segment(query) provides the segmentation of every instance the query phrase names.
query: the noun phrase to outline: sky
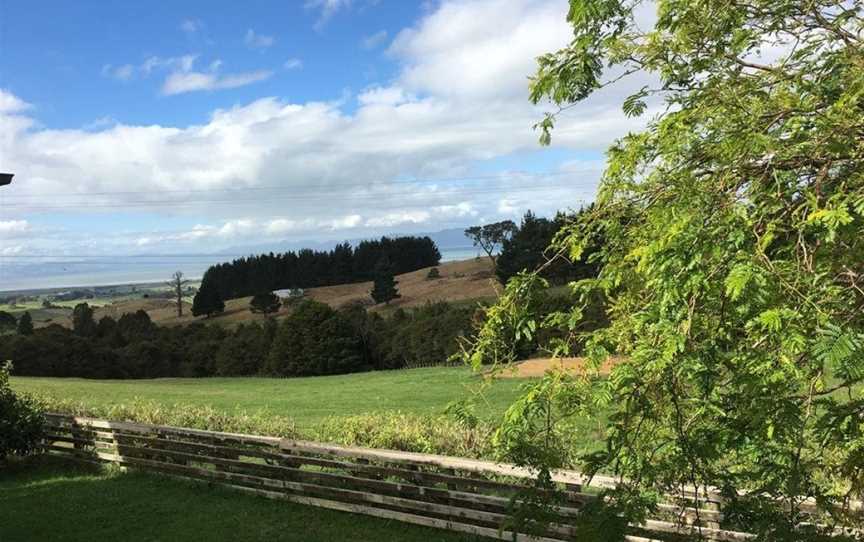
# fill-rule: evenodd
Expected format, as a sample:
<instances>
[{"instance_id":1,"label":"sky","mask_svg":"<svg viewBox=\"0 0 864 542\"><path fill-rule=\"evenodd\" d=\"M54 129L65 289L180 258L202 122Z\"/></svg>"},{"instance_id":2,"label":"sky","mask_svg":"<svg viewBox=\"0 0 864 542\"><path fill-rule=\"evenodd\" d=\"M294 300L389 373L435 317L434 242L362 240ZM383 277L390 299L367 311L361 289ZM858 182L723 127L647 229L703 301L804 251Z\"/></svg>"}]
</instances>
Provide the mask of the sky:
<instances>
[{"instance_id":1,"label":"sky","mask_svg":"<svg viewBox=\"0 0 864 542\"><path fill-rule=\"evenodd\" d=\"M643 122L624 117L620 102L639 80L595 95L561 117L550 147L540 147L533 125L553 106L528 102L528 81L538 55L566 46L573 33L565 21L567 0L358 0L126 2L0 1L0 170L17 175L12 185L0 188L0 284L36 261L109 256L205 253L290 239L339 240L397 233L427 232L520 217L529 208L542 216L577 207L594 198L608 145Z\"/></svg>"}]
</instances>

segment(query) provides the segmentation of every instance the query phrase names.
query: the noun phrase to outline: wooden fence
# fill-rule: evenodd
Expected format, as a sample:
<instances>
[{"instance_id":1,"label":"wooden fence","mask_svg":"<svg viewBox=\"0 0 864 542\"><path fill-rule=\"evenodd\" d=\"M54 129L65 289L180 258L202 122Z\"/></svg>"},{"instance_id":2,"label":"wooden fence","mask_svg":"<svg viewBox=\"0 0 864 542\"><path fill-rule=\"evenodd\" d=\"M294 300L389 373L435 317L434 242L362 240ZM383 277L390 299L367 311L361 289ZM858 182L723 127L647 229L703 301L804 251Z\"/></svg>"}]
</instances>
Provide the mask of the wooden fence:
<instances>
[{"instance_id":1,"label":"wooden fence","mask_svg":"<svg viewBox=\"0 0 864 542\"><path fill-rule=\"evenodd\" d=\"M512 465L435 455L339 446L271 437L235 434L49 414L46 448L52 453L86 461L104 462L149 471L217 483L245 492L311 505L512 541L514 534L503 527L510 508L511 498L530 485L532 473ZM628 541L690 540L697 530L708 540L731 541L749 540L750 534L719 529L722 517L719 498L702 503L699 510L671 503L661 506L657 516L641 525L631 525ZM573 539L572 522L582 505L596 498L596 489L614 484L614 478L595 477L588 488L586 479L575 471L559 471L553 476L565 500L555 511L556 519L541 537L531 538L517 533L516 539L554 542Z\"/></svg>"}]
</instances>

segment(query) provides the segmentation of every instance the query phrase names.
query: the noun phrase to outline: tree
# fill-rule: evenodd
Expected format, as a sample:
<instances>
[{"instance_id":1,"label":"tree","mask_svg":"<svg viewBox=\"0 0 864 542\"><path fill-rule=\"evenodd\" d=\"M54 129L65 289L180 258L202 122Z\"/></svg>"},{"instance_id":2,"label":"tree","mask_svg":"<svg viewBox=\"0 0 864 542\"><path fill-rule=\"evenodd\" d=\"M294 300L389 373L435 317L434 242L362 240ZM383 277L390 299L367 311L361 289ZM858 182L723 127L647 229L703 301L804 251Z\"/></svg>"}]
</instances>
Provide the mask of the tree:
<instances>
[{"instance_id":1,"label":"tree","mask_svg":"<svg viewBox=\"0 0 864 542\"><path fill-rule=\"evenodd\" d=\"M388 303L393 300L401 297L396 286L398 282L395 279L389 259L381 259L376 267L374 278L373 287L370 293L371 296L376 303Z\"/></svg>"},{"instance_id":2,"label":"tree","mask_svg":"<svg viewBox=\"0 0 864 542\"><path fill-rule=\"evenodd\" d=\"M17 321L15 317L11 314L4 311L0 311L0 335L9 332L14 333L17 327Z\"/></svg>"},{"instance_id":3,"label":"tree","mask_svg":"<svg viewBox=\"0 0 864 542\"><path fill-rule=\"evenodd\" d=\"M597 263L592 261L593 254L597 251L600 242L596 239L586 242L585 249L579 259L572 261L562 255L560 251L550 250L550 246L556 236L570 223L577 222L584 213L588 212L592 208L588 207L571 216L559 214L552 219L538 217L529 210L524 216L520 225L509 239L503 241L501 251L497 258L496 275L503 285L512 277L523 271L531 271L542 268L540 275L554 284L561 284L574 280L596 276L599 269Z\"/></svg>"},{"instance_id":4,"label":"tree","mask_svg":"<svg viewBox=\"0 0 864 542\"><path fill-rule=\"evenodd\" d=\"M223 313L225 305L215 285L212 281L204 281L193 299L192 314L195 316L205 315L209 318L214 314Z\"/></svg>"},{"instance_id":5,"label":"tree","mask_svg":"<svg viewBox=\"0 0 864 542\"><path fill-rule=\"evenodd\" d=\"M20 318L18 322L18 326L17 330L20 335L28 336L33 334L34 330L32 319L28 311L23 314Z\"/></svg>"},{"instance_id":6,"label":"tree","mask_svg":"<svg viewBox=\"0 0 864 542\"><path fill-rule=\"evenodd\" d=\"M326 304L310 300L303 300L296 308L280 325L274 337L264 370L268 374L283 376L297 376L345 373L360 370L364 367L362 348L359 340L347 320Z\"/></svg>"},{"instance_id":7,"label":"tree","mask_svg":"<svg viewBox=\"0 0 864 542\"><path fill-rule=\"evenodd\" d=\"M479 247L486 253L490 260L494 270L496 266L495 252L505 240L509 239L515 232L517 228L514 222L510 220L506 220L481 226L473 226L464 231L465 236L471 239L475 247Z\"/></svg>"},{"instance_id":8,"label":"tree","mask_svg":"<svg viewBox=\"0 0 864 542\"><path fill-rule=\"evenodd\" d=\"M250 310L254 313L272 314L279 311L281 304L280 298L274 292L267 292L265 293L260 293L255 295L250 302Z\"/></svg>"},{"instance_id":9,"label":"tree","mask_svg":"<svg viewBox=\"0 0 864 542\"><path fill-rule=\"evenodd\" d=\"M585 246L586 232L603 235L600 277L577 282L573 289L582 296L599 290L609 298L610 326L588 333L580 332L581 305L573 306L556 318L539 320L533 317L533 296L545 283L534 273L512 278L499 303L490 309L469 357L473 363L511 359L512 337L530 336L546 322L570 322L571 338L553 346L563 354L575 341L584 343L596 370L610 353L626 356L607 379L596 373L577 379L545 378L511 408L498 439L511 458L545 472L566 460L560 439L575 416L609 415L604 447L580 459L588 474L602 470L622 478L620 488L606 492L604 502L633 519L656 501L657 492L670 493L698 508L708 487L721 487L731 511L727 525L759 534L761 540L808 540L814 528L803 508L804 496L817 502L827 517L815 518L833 526L860 527L860 516L850 512L849 503L864 496L860 450L864 444L864 399L860 393L864 372L864 196L864 26L861 3L824 0L791 2L741 1L732 10L726 2L657 2L658 16L651 29L635 22L636 0L571 0L568 18L574 29L573 41L562 50L540 57L530 93L534 103L549 98L559 107L570 107L607 85L602 76L608 65L620 76L649 71L659 84L643 88L623 101L624 113L635 117L664 102L642 132L626 136L611 147L595 208L551 247L577 259ZM549 114L539 124L543 144L550 140L557 116Z\"/></svg>"},{"instance_id":10,"label":"tree","mask_svg":"<svg viewBox=\"0 0 864 542\"><path fill-rule=\"evenodd\" d=\"M182 317L183 287L189 282L183 279L184 275L181 271L176 271L171 278L166 284L170 287L176 299L177 313L178 318Z\"/></svg>"},{"instance_id":11,"label":"tree","mask_svg":"<svg viewBox=\"0 0 864 542\"><path fill-rule=\"evenodd\" d=\"M95 335L97 330L97 325L94 319L94 310L86 303L80 303L75 306L73 310L73 330L76 335L83 337L91 337Z\"/></svg>"}]
</instances>

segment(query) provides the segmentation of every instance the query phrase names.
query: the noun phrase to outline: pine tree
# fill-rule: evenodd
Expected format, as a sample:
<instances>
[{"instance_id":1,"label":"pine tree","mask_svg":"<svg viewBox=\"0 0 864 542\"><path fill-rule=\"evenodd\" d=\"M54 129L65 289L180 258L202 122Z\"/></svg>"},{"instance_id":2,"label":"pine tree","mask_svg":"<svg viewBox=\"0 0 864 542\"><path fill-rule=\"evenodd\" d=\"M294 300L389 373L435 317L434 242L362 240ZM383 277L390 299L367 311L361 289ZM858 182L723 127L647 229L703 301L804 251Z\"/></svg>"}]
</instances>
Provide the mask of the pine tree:
<instances>
[{"instance_id":1,"label":"pine tree","mask_svg":"<svg viewBox=\"0 0 864 542\"><path fill-rule=\"evenodd\" d=\"M206 315L208 318L214 314L220 313L224 311L224 302L212 281L205 280L196 294L193 301L192 312L194 316Z\"/></svg>"},{"instance_id":2,"label":"pine tree","mask_svg":"<svg viewBox=\"0 0 864 542\"><path fill-rule=\"evenodd\" d=\"M19 320L18 325L18 333L21 335L32 335L34 331L33 323L32 322L32 318L29 313L30 312L25 312Z\"/></svg>"},{"instance_id":3,"label":"pine tree","mask_svg":"<svg viewBox=\"0 0 864 542\"><path fill-rule=\"evenodd\" d=\"M89 337L95 335L97 329L97 325L94 319L94 310L86 303L76 304L73 310L73 329L76 335L84 337Z\"/></svg>"},{"instance_id":4,"label":"pine tree","mask_svg":"<svg viewBox=\"0 0 864 542\"><path fill-rule=\"evenodd\" d=\"M370 293L371 296L376 303L385 303L389 304L390 301L401 297L396 286L397 285L389 259L384 258L377 264L375 269L373 289Z\"/></svg>"}]
</instances>

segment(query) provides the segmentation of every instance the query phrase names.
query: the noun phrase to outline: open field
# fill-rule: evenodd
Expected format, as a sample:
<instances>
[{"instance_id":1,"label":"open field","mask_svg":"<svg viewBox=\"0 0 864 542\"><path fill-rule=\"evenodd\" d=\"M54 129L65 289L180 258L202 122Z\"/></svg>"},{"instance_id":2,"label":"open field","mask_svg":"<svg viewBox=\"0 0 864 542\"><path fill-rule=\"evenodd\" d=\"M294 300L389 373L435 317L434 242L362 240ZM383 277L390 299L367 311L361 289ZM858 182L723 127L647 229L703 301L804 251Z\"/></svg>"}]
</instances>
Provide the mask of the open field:
<instances>
[{"instance_id":1,"label":"open field","mask_svg":"<svg viewBox=\"0 0 864 542\"><path fill-rule=\"evenodd\" d=\"M167 406L179 403L214 407L227 412L265 410L271 413L293 418L299 427L311 427L331 416L344 416L377 412L398 411L408 414L440 414L450 402L468 397L481 381L463 367L450 367L362 373L336 376L282 379L264 378L225 378L126 380L91 380L68 378L12 377L12 389L28 392L45 393L58 397L100 406L130 402L136 399L151 400ZM486 419L497 419L518 394L522 380L502 380L494 384L485 394L484 411L477 413Z\"/></svg>"},{"instance_id":2,"label":"open field","mask_svg":"<svg viewBox=\"0 0 864 542\"><path fill-rule=\"evenodd\" d=\"M336 308L355 302L368 303L372 311L391 312L399 308L417 307L429 302L443 301L456 302L491 300L497 295L494 287L490 261L484 257L443 263L438 266L441 278L427 281L428 268L396 276L401 297L387 305L373 306L369 294L373 282L356 283L306 289L306 294L308 298L326 303ZM110 316L116 319L124 314L144 310L154 322L163 325L179 325L199 321L221 325L233 326L241 323L266 320L267 316L253 313L249 310L250 297L226 300L224 313L213 318L193 317L191 313L192 297L184 299L184 317L178 318L176 314L176 305L169 299L158 297L143 298L140 294L116 298L97 298L85 300L57 302L55 307L43 308L38 300L12 306L0 305L0 309L18 316L28 309L37 328L54 323L71 328L72 308L77 304L85 301L96 308L93 316L97 320L104 316ZM282 308L276 317L285 316L290 309Z\"/></svg>"},{"instance_id":3,"label":"open field","mask_svg":"<svg viewBox=\"0 0 864 542\"><path fill-rule=\"evenodd\" d=\"M0 471L0 538L3 542L121 540L130 541L257 541L326 542L336 540L351 542L370 541L440 542L482 540L445 531L241 494L231 490L141 473L121 473L98 468L85 468L48 457L15 463L13 467Z\"/></svg>"},{"instance_id":4,"label":"open field","mask_svg":"<svg viewBox=\"0 0 864 542\"><path fill-rule=\"evenodd\" d=\"M455 302L478 299L491 299L497 295L493 283L491 264L486 257L445 263L438 266L441 278L433 280L425 280L430 268L426 268L397 276L399 293L403 296L387 305L376 306L373 310L392 310L423 305L428 302L444 301ZM350 303L369 299L369 292L372 287L372 282L365 282L310 289L306 290L311 298L338 307Z\"/></svg>"}]
</instances>

